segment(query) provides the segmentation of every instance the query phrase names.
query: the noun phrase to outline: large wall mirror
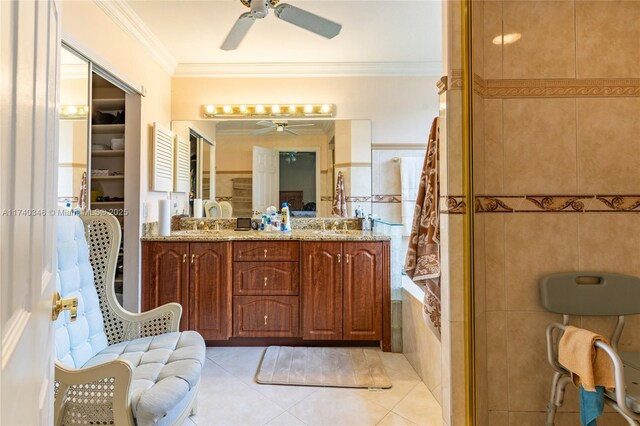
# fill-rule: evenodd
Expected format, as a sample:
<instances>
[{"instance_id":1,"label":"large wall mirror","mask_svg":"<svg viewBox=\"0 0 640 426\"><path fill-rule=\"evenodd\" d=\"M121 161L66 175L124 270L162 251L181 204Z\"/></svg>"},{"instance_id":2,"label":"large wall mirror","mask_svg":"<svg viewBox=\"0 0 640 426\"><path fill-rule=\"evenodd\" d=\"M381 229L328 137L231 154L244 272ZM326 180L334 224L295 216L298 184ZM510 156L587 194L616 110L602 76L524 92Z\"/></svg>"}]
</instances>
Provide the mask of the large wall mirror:
<instances>
[{"instance_id":1,"label":"large wall mirror","mask_svg":"<svg viewBox=\"0 0 640 426\"><path fill-rule=\"evenodd\" d=\"M63 206L68 203L75 205L79 199L83 175L87 174L88 164L89 118L89 63L64 46L61 50L61 67L59 120L58 177L58 203Z\"/></svg>"},{"instance_id":2,"label":"large wall mirror","mask_svg":"<svg viewBox=\"0 0 640 426\"><path fill-rule=\"evenodd\" d=\"M191 141L191 169L192 173L190 198L203 198L206 207L208 200L231 206L231 217L249 217L255 212L264 212L268 206L280 207L284 201L289 204L293 217L335 217L332 211L338 176L342 175L348 216L353 217L357 208L366 214L371 212L371 121L365 120L266 120L245 120L173 122L172 127L176 133L185 135L188 131Z\"/></svg>"}]
</instances>

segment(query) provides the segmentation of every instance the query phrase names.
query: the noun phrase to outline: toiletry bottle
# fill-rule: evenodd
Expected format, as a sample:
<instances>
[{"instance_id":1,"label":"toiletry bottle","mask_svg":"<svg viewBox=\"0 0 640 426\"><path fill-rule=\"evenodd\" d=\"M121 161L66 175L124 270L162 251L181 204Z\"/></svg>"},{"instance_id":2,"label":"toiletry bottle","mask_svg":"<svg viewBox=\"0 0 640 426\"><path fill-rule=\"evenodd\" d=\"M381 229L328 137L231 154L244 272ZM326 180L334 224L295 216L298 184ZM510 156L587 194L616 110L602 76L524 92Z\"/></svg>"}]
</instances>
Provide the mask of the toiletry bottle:
<instances>
[{"instance_id":1,"label":"toiletry bottle","mask_svg":"<svg viewBox=\"0 0 640 426\"><path fill-rule=\"evenodd\" d=\"M282 216L283 230L286 231L291 231L290 211L287 203L285 202L283 203L282 204Z\"/></svg>"}]
</instances>

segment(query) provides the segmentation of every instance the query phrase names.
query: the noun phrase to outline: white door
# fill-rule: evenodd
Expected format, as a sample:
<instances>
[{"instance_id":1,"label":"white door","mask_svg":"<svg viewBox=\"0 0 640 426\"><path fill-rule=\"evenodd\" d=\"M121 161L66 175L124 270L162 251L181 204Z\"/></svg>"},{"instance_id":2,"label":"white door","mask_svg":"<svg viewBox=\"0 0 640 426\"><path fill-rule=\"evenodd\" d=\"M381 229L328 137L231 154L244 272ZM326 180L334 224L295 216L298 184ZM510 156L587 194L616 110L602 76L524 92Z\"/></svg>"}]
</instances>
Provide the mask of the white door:
<instances>
[{"instance_id":1,"label":"white door","mask_svg":"<svg viewBox=\"0 0 640 426\"><path fill-rule=\"evenodd\" d=\"M1 344L0 385L0 425L41 425L53 423L53 324L51 318L52 298L55 287L55 215L57 186L57 119L56 108L59 52L60 46L58 4L52 1L0 1L0 63L2 87L0 121L0 320Z\"/></svg>"},{"instance_id":2,"label":"white door","mask_svg":"<svg viewBox=\"0 0 640 426\"><path fill-rule=\"evenodd\" d=\"M274 206L278 209L279 195L279 156L278 151L257 146L253 146L253 164L252 173L253 179L252 183L253 193L253 211L265 212L269 206Z\"/></svg>"}]
</instances>

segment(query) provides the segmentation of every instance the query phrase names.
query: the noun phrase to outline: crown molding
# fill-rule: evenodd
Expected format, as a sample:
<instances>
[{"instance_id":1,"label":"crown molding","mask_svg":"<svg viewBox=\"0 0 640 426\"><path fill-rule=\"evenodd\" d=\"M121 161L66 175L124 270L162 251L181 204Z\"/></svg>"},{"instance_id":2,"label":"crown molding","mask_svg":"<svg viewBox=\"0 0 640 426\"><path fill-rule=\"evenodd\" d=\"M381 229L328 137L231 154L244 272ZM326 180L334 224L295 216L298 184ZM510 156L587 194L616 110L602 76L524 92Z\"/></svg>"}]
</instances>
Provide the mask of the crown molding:
<instances>
[{"instance_id":1,"label":"crown molding","mask_svg":"<svg viewBox=\"0 0 640 426\"><path fill-rule=\"evenodd\" d=\"M123 0L93 0L116 24L128 34L139 42L160 65L172 76L177 68L177 61L133 9Z\"/></svg>"},{"instance_id":2,"label":"crown molding","mask_svg":"<svg viewBox=\"0 0 640 426\"><path fill-rule=\"evenodd\" d=\"M191 78L206 77L225 78L280 77L286 78L299 77L368 77L401 76L425 76L440 77L442 70L442 64L438 61L431 61L427 62L367 62L295 63L179 63L173 77L187 77Z\"/></svg>"}]
</instances>

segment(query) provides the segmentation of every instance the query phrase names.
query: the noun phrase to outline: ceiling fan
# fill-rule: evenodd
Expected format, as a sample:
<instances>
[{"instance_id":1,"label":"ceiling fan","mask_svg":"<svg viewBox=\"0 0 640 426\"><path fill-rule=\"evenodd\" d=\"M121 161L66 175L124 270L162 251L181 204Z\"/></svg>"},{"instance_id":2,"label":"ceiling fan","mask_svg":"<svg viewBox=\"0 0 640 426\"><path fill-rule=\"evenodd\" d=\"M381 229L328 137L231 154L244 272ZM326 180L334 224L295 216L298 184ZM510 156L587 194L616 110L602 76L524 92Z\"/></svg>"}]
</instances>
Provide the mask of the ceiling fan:
<instances>
[{"instance_id":1,"label":"ceiling fan","mask_svg":"<svg viewBox=\"0 0 640 426\"><path fill-rule=\"evenodd\" d=\"M242 14L238 19L232 28L221 46L222 50L236 50L257 18L261 19L267 16L270 8L274 9L275 16L280 19L317 34L330 39L338 35L341 30L342 26L339 24L291 5L283 3L278 6L279 0L239 0L251 10Z\"/></svg>"},{"instance_id":2,"label":"ceiling fan","mask_svg":"<svg viewBox=\"0 0 640 426\"><path fill-rule=\"evenodd\" d=\"M291 125L286 121L280 121L276 122L268 121L260 121L255 124L264 128L249 132L250 135L260 135L275 132L290 133L288 134L298 135L298 133L290 129L292 128L309 127L316 125L312 123L304 124L297 124Z\"/></svg>"}]
</instances>

